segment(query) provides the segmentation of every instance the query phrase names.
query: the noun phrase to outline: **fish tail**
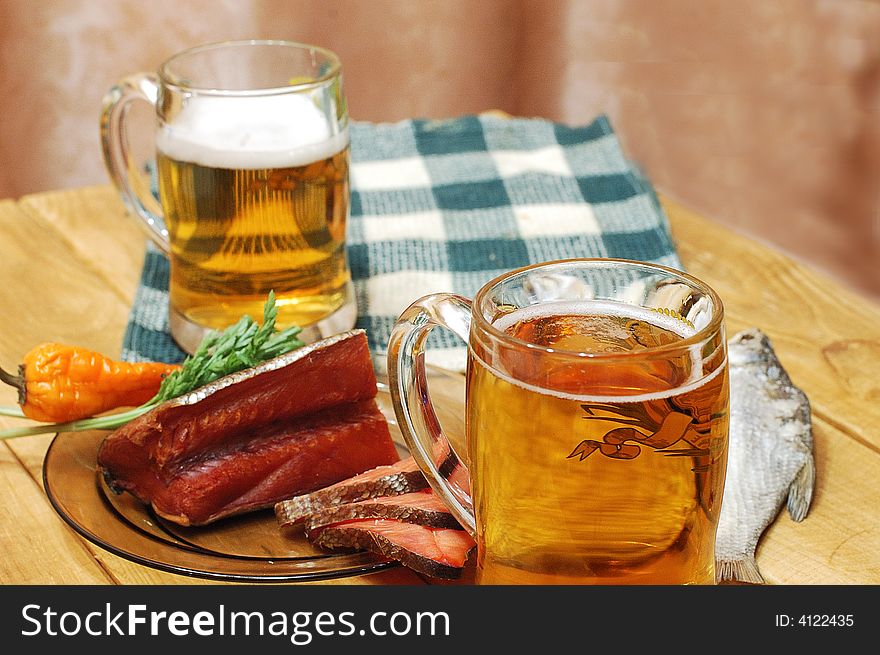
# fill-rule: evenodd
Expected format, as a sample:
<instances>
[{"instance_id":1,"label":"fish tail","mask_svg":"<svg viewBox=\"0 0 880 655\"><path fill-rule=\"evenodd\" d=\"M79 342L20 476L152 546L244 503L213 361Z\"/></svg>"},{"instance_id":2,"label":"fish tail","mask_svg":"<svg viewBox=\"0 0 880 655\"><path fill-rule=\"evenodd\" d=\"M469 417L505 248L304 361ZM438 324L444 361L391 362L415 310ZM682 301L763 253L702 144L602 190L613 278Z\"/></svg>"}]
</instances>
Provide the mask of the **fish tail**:
<instances>
[{"instance_id":1,"label":"fish tail","mask_svg":"<svg viewBox=\"0 0 880 655\"><path fill-rule=\"evenodd\" d=\"M758 569L753 555L748 555L742 559L734 561L730 560L720 560L716 562L716 576L719 583L725 581L734 581L755 584L764 584L764 580Z\"/></svg>"},{"instance_id":2,"label":"fish tail","mask_svg":"<svg viewBox=\"0 0 880 655\"><path fill-rule=\"evenodd\" d=\"M810 506L814 487L815 477L815 466L813 458L811 457L804 464L789 488L787 503L788 513L794 521L799 522L803 520L806 516Z\"/></svg>"}]
</instances>

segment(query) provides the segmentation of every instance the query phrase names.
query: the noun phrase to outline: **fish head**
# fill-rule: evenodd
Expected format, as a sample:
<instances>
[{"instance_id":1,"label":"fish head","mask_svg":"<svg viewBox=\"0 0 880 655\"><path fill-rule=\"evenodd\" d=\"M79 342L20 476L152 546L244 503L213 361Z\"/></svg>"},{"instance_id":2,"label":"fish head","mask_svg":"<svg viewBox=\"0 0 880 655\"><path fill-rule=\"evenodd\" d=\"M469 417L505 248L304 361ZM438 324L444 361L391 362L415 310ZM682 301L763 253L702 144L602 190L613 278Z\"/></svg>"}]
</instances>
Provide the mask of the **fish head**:
<instances>
[{"instance_id":1,"label":"fish head","mask_svg":"<svg viewBox=\"0 0 880 655\"><path fill-rule=\"evenodd\" d=\"M741 365L756 362L766 362L775 357L770 341L767 335L757 328L751 328L739 332L730 339L728 343L729 347L728 351L731 365Z\"/></svg>"}]
</instances>

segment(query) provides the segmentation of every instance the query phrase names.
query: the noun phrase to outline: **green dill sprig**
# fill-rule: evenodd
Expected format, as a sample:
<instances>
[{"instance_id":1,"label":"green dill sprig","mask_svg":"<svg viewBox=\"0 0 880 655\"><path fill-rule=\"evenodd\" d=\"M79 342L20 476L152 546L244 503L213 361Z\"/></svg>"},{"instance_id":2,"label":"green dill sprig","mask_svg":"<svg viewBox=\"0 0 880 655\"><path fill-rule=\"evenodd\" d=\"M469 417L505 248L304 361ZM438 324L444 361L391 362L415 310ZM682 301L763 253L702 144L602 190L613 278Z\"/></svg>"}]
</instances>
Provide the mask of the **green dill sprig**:
<instances>
[{"instance_id":1,"label":"green dill sprig","mask_svg":"<svg viewBox=\"0 0 880 655\"><path fill-rule=\"evenodd\" d=\"M270 291L264 309L262 326L246 314L238 322L220 332L214 331L205 336L195 353L185 359L181 367L164 379L156 395L141 406L124 412L104 416L87 418L65 423L51 423L0 431L0 439L54 432L65 432L98 429L115 429L145 413L162 402L177 397L204 386L222 377L254 366L305 345L298 337L302 330L297 325L277 332L275 326L278 313L274 291Z\"/></svg>"}]
</instances>

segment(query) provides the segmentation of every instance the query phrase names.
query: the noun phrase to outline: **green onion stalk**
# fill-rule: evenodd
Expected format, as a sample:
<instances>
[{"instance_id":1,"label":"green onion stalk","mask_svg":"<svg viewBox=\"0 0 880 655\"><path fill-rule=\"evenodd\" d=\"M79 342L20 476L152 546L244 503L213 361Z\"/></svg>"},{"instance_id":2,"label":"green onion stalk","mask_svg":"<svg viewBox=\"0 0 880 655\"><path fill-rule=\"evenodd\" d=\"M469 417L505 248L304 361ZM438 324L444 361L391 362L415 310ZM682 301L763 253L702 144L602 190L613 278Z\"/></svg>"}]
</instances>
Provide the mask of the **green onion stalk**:
<instances>
[{"instance_id":1,"label":"green onion stalk","mask_svg":"<svg viewBox=\"0 0 880 655\"><path fill-rule=\"evenodd\" d=\"M156 395L144 404L124 412L82 419L64 423L49 423L10 429L0 431L0 440L17 437L57 432L72 432L90 430L113 430L146 413L161 403L206 385L222 377L254 366L305 345L298 337L302 330L296 325L281 331L276 330L277 310L274 291L270 291L264 309L262 326L247 315L241 317L238 322L222 331L212 331L205 336L196 351L184 361L181 367L164 379ZM0 415L24 418L23 412L18 407L0 407Z\"/></svg>"}]
</instances>

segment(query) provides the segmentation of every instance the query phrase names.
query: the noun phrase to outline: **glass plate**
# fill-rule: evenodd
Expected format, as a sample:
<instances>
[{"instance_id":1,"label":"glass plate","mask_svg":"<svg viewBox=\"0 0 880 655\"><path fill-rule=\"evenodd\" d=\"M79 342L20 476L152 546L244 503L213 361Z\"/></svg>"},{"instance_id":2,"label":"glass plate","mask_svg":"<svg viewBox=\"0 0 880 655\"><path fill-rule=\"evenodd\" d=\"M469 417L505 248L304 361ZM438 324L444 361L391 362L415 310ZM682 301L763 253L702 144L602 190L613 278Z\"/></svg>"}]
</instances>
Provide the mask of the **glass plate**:
<instances>
[{"instance_id":1,"label":"glass plate","mask_svg":"<svg viewBox=\"0 0 880 655\"><path fill-rule=\"evenodd\" d=\"M208 526L183 527L164 520L128 493L114 494L96 471L96 454L107 431L57 433L46 454L43 466L44 486L49 499L56 511L76 532L105 550L140 564L176 574L209 579L245 582L311 581L360 575L386 570L399 564L366 552L342 553L321 550L311 545L300 530L279 528L272 508L222 520ZM463 433L464 376L440 369L430 369L431 394L438 416L453 442L460 444ZM408 452L398 429L388 387L380 381L377 403L388 421L391 434L402 456Z\"/></svg>"}]
</instances>

